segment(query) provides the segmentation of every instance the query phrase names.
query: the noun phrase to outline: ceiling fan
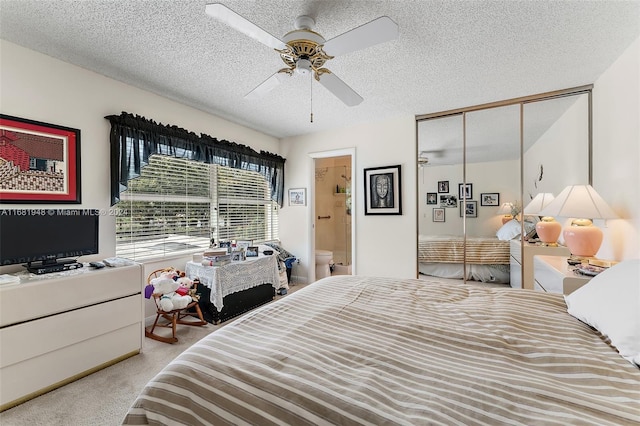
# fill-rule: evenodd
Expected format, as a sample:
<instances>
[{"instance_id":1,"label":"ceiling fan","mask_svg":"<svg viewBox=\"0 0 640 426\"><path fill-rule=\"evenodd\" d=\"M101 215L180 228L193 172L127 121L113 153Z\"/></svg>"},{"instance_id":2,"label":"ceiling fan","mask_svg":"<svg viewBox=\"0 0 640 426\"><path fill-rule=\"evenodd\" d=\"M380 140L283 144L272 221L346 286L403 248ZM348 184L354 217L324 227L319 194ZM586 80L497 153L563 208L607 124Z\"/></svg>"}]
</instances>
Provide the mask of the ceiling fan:
<instances>
[{"instance_id":1,"label":"ceiling fan","mask_svg":"<svg viewBox=\"0 0 640 426\"><path fill-rule=\"evenodd\" d=\"M426 151L420 151L418 157L417 162L419 167L425 166L425 165L429 164L430 159L429 158L427 155L429 153Z\"/></svg>"},{"instance_id":2,"label":"ceiling fan","mask_svg":"<svg viewBox=\"0 0 640 426\"><path fill-rule=\"evenodd\" d=\"M328 69L324 67L325 63L335 57L398 38L398 25L388 17L383 16L326 41L322 36L311 29L316 23L310 16L303 15L296 18L293 31L286 34L280 40L222 4L207 4L205 10L208 15L277 51L286 66L275 73L247 94L244 98L255 99L265 94L295 74L312 75L316 80L348 106L356 106L364 100L361 96Z\"/></svg>"}]
</instances>

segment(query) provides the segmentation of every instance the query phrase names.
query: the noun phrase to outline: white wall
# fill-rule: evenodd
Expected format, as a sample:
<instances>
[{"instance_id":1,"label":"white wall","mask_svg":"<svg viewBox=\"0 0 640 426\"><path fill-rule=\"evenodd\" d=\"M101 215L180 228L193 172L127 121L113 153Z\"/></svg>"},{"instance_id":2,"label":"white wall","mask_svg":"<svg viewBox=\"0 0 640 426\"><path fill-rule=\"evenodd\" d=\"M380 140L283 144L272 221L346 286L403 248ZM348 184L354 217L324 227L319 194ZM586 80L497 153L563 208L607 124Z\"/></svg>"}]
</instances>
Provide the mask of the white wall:
<instances>
[{"instance_id":1,"label":"white wall","mask_svg":"<svg viewBox=\"0 0 640 426\"><path fill-rule=\"evenodd\" d=\"M69 64L0 39L1 70L0 75L0 104L2 113L23 118L80 129L81 133L81 168L82 204L64 205L68 208L108 209L110 202L109 140L110 124L104 117L108 115L117 115L124 111L142 116L163 124L175 125L196 133L202 133L246 145L255 149L278 153L279 145L278 139L232 123L217 117ZM99 254L82 260L101 259L115 255L115 217L109 215L100 217ZM168 266L184 269L186 259L182 258L148 265L146 269L150 270ZM39 208L47 205L32 204L28 205L12 204L2 208ZM0 268L0 274L22 269L19 265Z\"/></svg>"},{"instance_id":2,"label":"white wall","mask_svg":"<svg viewBox=\"0 0 640 426\"><path fill-rule=\"evenodd\" d=\"M347 128L285 139L281 144L281 153L287 160L286 164L287 188L304 187L311 189L315 171L309 154L355 147L355 177L352 183L353 198L352 219L355 223L356 242L354 263L357 275L370 275L404 277L417 277L417 257L416 154L415 116L406 115L381 122L364 124ZM384 216L364 215L363 182L364 168L397 165L402 166L402 215ZM313 236L311 229L314 205L310 203L303 209L286 207L280 211L281 239L287 249L301 258L301 263L294 268L294 273L312 279L313 273L310 267L310 249Z\"/></svg>"},{"instance_id":3,"label":"white wall","mask_svg":"<svg viewBox=\"0 0 640 426\"><path fill-rule=\"evenodd\" d=\"M593 186L622 219L608 221L603 244L597 255L598 258L620 260L630 258L640 258L640 94L640 38L638 38L604 74L595 81L593 94L594 102L593 106L594 154Z\"/></svg>"}]
</instances>

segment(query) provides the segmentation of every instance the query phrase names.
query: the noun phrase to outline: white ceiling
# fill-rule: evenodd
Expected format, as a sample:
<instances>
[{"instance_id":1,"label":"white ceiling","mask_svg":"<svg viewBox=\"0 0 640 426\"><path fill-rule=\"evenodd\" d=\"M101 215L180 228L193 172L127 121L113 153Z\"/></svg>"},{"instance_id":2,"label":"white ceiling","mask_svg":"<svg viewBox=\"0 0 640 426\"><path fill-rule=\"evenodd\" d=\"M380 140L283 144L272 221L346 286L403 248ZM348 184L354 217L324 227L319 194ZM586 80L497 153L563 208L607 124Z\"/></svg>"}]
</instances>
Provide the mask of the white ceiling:
<instances>
[{"instance_id":1,"label":"white ceiling","mask_svg":"<svg viewBox=\"0 0 640 426\"><path fill-rule=\"evenodd\" d=\"M399 24L399 39L335 58L325 65L365 98L357 107L347 107L317 83L310 89L310 80L298 76L258 100L246 101L243 96L283 66L278 54L260 43L221 24L204 13L206 0L83 0L0 0L0 34L1 38L281 138L388 118L392 116L424 114L593 83L640 34L640 1L448 1L390 0L383 1L277 0L227 0L222 3L278 38L292 30L295 17L306 13L316 20L315 30L327 40L385 14ZM313 94L314 123L310 123L310 90Z\"/></svg>"}]
</instances>

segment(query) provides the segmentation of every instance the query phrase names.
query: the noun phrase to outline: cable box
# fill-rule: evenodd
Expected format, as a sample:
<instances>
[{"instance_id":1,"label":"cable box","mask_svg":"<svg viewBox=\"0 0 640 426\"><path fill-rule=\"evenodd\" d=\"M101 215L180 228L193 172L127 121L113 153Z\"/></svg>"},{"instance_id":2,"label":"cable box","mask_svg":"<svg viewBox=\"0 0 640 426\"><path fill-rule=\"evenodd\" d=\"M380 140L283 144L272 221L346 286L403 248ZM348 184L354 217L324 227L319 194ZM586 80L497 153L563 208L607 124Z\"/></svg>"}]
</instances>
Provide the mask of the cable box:
<instances>
[{"instance_id":1,"label":"cable box","mask_svg":"<svg viewBox=\"0 0 640 426\"><path fill-rule=\"evenodd\" d=\"M50 265L28 266L27 269L30 272L39 275L49 273L60 272L82 268L84 264L77 262L71 263L62 263Z\"/></svg>"}]
</instances>

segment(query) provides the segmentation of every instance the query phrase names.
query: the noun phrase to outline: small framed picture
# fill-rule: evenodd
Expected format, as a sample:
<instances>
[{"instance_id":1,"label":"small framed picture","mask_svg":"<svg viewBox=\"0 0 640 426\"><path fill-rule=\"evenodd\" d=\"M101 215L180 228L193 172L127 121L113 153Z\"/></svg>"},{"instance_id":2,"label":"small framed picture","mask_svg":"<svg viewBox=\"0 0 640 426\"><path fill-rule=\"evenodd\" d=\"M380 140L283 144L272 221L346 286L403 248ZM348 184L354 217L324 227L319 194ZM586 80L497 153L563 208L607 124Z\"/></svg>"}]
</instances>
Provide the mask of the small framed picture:
<instances>
[{"instance_id":1,"label":"small framed picture","mask_svg":"<svg viewBox=\"0 0 640 426\"><path fill-rule=\"evenodd\" d=\"M433 222L445 222L445 209L443 208L433 208Z\"/></svg>"},{"instance_id":2,"label":"small framed picture","mask_svg":"<svg viewBox=\"0 0 640 426\"><path fill-rule=\"evenodd\" d=\"M449 191L449 181L438 181L438 193L448 193Z\"/></svg>"},{"instance_id":3,"label":"small framed picture","mask_svg":"<svg viewBox=\"0 0 640 426\"><path fill-rule=\"evenodd\" d=\"M239 240L236 243L236 250L241 250L246 251L249 246L251 246L252 242L251 241Z\"/></svg>"},{"instance_id":4,"label":"small framed picture","mask_svg":"<svg viewBox=\"0 0 640 426\"><path fill-rule=\"evenodd\" d=\"M437 193L427 193L426 196L426 204L428 205L437 204L438 202L438 197Z\"/></svg>"},{"instance_id":5,"label":"small framed picture","mask_svg":"<svg viewBox=\"0 0 640 426\"><path fill-rule=\"evenodd\" d=\"M458 206L457 197L454 195L440 195L440 207L447 208L455 208Z\"/></svg>"},{"instance_id":6,"label":"small framed picture","mask_svg":"<svg viewBox=\"0 0 640 426\"><path fill-rule=\"evenodd\" d=\"M289 206L306 206L306 188L293 188L288 190L289 200Z\"/></svg>"},{"instance_id":7,"label":"small framed picture","mask_svg":"<svg viewBox=\"0 0 640 426\"><path fill-rule=\"evenodd\" d=\"M499 193L481 193L481 206L498 206L500 205L499 198Z\"/></svg>"},{"instance_id":8,"label":"small framed picture","mask_svg":"<svg viewBox=\"0 0 640 426\"><path fill-rule=\"evenodd\" d=\"M245 259L245 252L240 250L234 250L236 251L232 251L230 255L231 257L231 261L233 262L244 261Z\"/></svg>"},{"instance_id":9,"label":"small framed picture","mask_svg":"<svg viewBox=\"0 0 640 426\"><path fill-rule=\"evenodd\" d=\"M469 200L473 198L472 193L472 184L470 183L465 184L461 183L459 185L459 193L458 197L460 201L461 200L465 199Z\"/></svg>"},{"instance_id":10,"label":"small framed picture","mask_svg":"<svg viewBox=\"0 0 640 426\"><path fill-rule=\"evenodd\" d=\"M473 217L473 218L477 217L477 201L467 201L465 202L460 202L460 217Z\"/></svg>"},{"instance_id":11,"label":"small framed picture","mask_svg":"<svg viewBox=\"0 0 640 426\"><path fill-rule=\"evenodd\" d=\"M246 257L258 257L258 247L256 246L248 246L245 253Z\"/></svg>"}]
</instances>

